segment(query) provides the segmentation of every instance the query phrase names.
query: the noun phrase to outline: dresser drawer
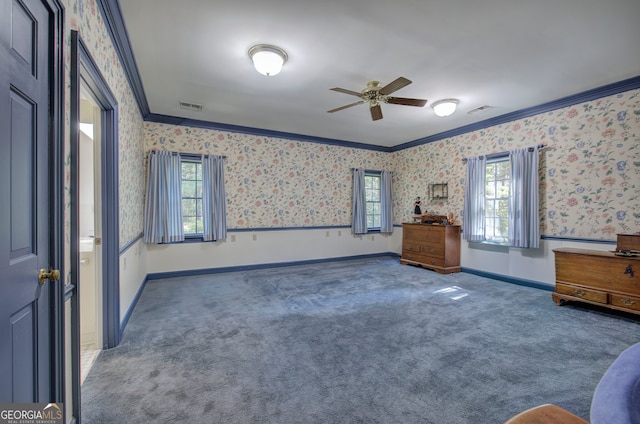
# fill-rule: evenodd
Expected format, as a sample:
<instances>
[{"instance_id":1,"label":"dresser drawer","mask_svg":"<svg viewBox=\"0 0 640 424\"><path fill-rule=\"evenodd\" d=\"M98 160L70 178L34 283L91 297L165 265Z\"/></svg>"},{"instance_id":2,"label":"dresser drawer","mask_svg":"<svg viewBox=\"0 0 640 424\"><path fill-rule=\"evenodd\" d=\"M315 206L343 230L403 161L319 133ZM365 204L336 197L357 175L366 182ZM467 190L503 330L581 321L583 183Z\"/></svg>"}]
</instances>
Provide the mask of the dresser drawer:
<instances>
[{"instance_id":1,"label":"dresser drawer","mask_svg":"<svg viewBox=\"0 0 640 424\"><path fill-rule=\"evenodd\" d=\"M610 304L618 307L631 309L636 311L640 311L640 298L622 295L614 294L610 294Z\"/></svg>"},{"instance_id":2,"label":"dresser drawer","mask_svg":"<svg viewBox=\"0 0 640 424\"><path fill-rule=\"evenodd\" d=\"M555 291L560 294L563 294L587 300L606 304L608 300L607 292L602 292L597 290L558 283L556 283Z\"/></svg>"},{"instance_id":3,"label":"dresser drawer","mask_svg":"<svg viewBox=\"0 0 640 424\"><path fill-rule=\"evenodd\" d=\"M404 255L404 251L409 252L416 254L420 253L422 249L422 246L417 244L409 243L404 243L402 247L403 247L403 257Z\"/></svg>"},{"instance_id":4,"label":"dresser drawer","mask_svg":"<svg viewBox=\"0 0 640 424\"><path fill-rule=\"evenodd\" d=\"M445 231L445 227L440 225L426 225L424 233L424 240L430 240L441 243L444 242Z\"/></svg>"},{"instance_id":5,"label":"dresser drawer","mask_svg":"<svg viewBox=\"0 0 640 424\"><path fill-rule=\"evenodd\" d=\"M444 249L442 246L438 246L422 245L410 243L405 243L402 247L402 252L412 253L420 255L443 257L444 255Z\"/></svg>"},{"instance_id":6,"label":"dresser drawer","mask_svg":"<svg viewBox=\"0 0 640 424\"><path fill-rule=\"evenodd\" d=\"M439 258L426 255L416 254L412 252L403 251L401 259L416 262L423 264L426 266L432 265L430 266L444 267L445 263L444 258Z\"/></svg>"},{"instance_id":7,"label":"dresser drawer","mask_svg":"<svg viewBox=\"0 0 640 424\"><path fill-rule=\"evenodd\" d=\"M423 245L421 248L421 253L424 255L428 256L439 257L439 258L444 257L444 250L443 246L439 246Z\"/></svg>"},{"instance_id":8,"label":"dresser drawer","mask_svg":"<svg viewBox=\"0 0 640 424\"><path fill-rule=\"evenodd\" d=\"M413 242L422 243L430 241L437 243L443 243L445 231L443 226L421 224L415 226L406 228L403 227L403 240L410 243Z\"/></svg>"}]
</instances>

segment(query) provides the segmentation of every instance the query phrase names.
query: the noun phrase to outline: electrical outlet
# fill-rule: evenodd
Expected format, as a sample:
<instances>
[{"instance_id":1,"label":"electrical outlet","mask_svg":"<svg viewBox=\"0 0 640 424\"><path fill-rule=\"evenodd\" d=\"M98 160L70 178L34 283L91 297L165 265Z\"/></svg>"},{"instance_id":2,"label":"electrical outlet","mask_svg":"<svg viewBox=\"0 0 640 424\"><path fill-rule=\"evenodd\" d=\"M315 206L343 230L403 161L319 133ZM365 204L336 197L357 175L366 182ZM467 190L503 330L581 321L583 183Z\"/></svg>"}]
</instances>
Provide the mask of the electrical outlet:
<instances>
[{"instance_id":1,"label":"electrical outlet","mask_svg":"<svg viewBox=\"0 0 640 424\"><path fill-rule=\"evenodd\" d=\"M231 242L236 242L236 235L234 234L232 234L230 238Z\"/></svg>"},{"instance_id":2,"label":"electrical outlet","mask_svg":"<svg viewBox=\"0 0 640 424\"><path fill-rule=\"evenodd\" d=\"M255 242L257 240L257 236L258 235L254 234L253 233L252 238Z\"/></svg>"},{"instance_id":3,"label":"electrical outlet","mask_svg":"<svg viewBox=\"0 0 640 424\"><path fill-rule=\"evenodd\" d=\"M336 235L341 236L342 235L342 231L340 230L338 230L338 234Z\"/></svg>"},{"instance_id":4,"label":"electrical outlet","mask_svg":"<svg viewBox=\"0 0 640 424\"><path fill-rule=\"evenodd\" d=\"M326 237L329 237L330 235L330 231L326 231Z\"/></svg>"},{"instance_id":5,"label":"electrical outlet","mask_svg":"<svg viewBox=\"0 0 640 424\"><path fill-rule=\"evenodd\" d=\"M123 260L123 269L126 270L127 264L127 260L126 256Z\"/></svg>"},{"instance_id":6,"label":"electrical outlet","mask_svg":"<svg viewBox=\"0 0 640 424\"><path fill-rule=\"evenodd\" d=\"M370 238L371 241L374 241L375 237L374 235L371 235Z\"/></svg>"}]
</instances>

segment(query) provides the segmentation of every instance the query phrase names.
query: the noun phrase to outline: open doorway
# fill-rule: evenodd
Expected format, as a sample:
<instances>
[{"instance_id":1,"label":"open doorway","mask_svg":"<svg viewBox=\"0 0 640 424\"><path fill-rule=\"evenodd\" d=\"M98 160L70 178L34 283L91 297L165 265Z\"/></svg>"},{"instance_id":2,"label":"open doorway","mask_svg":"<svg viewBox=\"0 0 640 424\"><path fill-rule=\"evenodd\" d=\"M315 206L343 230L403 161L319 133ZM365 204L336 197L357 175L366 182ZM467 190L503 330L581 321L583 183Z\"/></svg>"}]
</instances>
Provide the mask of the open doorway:
<instances>
[{"instance_id":1,"label":"open doorway","mask_svg":"<svg viewBox=\"0 0 640 424\"><path fill-rule=\"evenodd\" d=\"M68 282L65 288L65 373L65 414L69 423L81 421L81 383L101 349L108 349L118 345L121 335L119 301L119 209L118 146L118 115L116 99L76 30L71 32L70 101L70 250L71 262Z\"/></svg>"},{"instance_id":2,"label":"open doorway","mask_svg":"<svg viewBox=\"0 0 640 424\"><path fill-rule=\"evenodd\" d=\"M80 257L80 262L78 283L79 289L81 375L81 384L88 374L102 347L102 227L101 204L101 137L101 109L83 82L80 91L80 110L78 159L78 226L79 232L78 249Z\"/></svg>"}]
</instances>

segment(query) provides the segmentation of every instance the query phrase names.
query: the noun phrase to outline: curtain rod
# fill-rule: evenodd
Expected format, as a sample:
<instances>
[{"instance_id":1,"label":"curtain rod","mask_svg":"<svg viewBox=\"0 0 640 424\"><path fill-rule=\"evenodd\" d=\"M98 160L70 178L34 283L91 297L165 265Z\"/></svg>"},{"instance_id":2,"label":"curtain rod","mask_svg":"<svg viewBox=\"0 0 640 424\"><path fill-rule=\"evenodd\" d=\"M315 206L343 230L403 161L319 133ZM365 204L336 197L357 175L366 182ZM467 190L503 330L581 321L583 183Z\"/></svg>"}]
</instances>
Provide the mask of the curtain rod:
<instances>
[{"instance_id":1,"label":"curtain rod","mask_svg":"<svg viewBox=\"0 0 640 424\"><path fill-rule=\"evenodd\" d=\"M179 152L160 149L150 149L150 151L164 151L168 152L173 155L182 155L186 156L199 157L203 155L207 156L211 155L215 156L219 156L221 155L217 155L208 153L199 153ZM227 159L227 156L220 156L224 159Z\"/></svg>"},{"instance_id":2,"label":"curtain rod","mask_svg":"<svg viewBox=\"0 0 640 424\"><path fill-rule=\"evenodd\" d=\"M528 149L529 151L533 151L536 149L540 150L548 146L545 144L540 144L534 147L529 147ZM492 156L501 155L504 153L495 153L497 154L486 155L487 157ZM461 159L464 163L465 162L469 159L465 157Z\"/></svg>"},{"instance_id":3,"label":"curtain rod","mask_svg":"<svg viewBox=\"0 0 640 424\"><path fill-rule=\"evenodd\" d=\"M374 173L381 173L385 171L383 170L373 170L364 168L360 168L352 167L351 169L352 171L358 169L364 169L365 173L367 172ZM394 172L390 171L388 172L392 172L392 173Z\"/></svg>"}]
</instances>

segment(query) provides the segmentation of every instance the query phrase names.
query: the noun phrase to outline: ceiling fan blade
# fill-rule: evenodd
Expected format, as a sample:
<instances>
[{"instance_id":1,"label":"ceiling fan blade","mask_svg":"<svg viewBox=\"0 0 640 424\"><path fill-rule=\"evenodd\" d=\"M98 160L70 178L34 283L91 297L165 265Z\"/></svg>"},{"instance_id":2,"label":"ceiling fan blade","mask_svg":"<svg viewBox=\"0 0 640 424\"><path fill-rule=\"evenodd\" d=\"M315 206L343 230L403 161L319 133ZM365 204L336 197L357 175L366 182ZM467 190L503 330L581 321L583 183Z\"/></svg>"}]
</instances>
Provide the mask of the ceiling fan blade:
<instances>
[{"instance_id":1,"label":"ceiling fan blade","mask_svg":"<svg viewBox=\"0 0 640 424\"><path fill-rule=\"evenodd\" d=\"M414 106L418 107L422 107L426 105L427 101L426 99L401 98L399 97L390 97L386 99L387 103L402 105Z\"/></svg>"},{"instance_id":2,"label":"ceiling fan blade","mask_svg":"<svg viewBox=\"0 0 640 424\"><path fill-rule=\"evenodd\" d=\"M375 121L383 118L381 107L378 103L377 105L370 107L371 115L373 121Z\"/></svg>"},{"instance_id":3,"label":"ceiling fan blade","mask_svg":"<svg viewBox=\"0 0 640 424\"><path fill-rule=\"evenodd\" d=\"M366 102L362 100L351 104L350 104L327 111L329 113L331 113L339 111L350 107L364 103Z\"/></svg>"},{"instance_id":4,"label":"ceiling fan blade","mask_svg":"<svg viewBox=\"0 0 640 424\"><path fill-rule=\"evenodd\" d=\"M336 87L333 88L330 89L330 90L339 92L356 96L360 97L363 95L359 92Z\"/></svg>"},{"instance_id":5,"label":"ceiling fan blade","mask_svg":"<svg viewBox=\"0 0 640 424\"><path fill-rule=\"evenodd\" d=\"M380 89L379 93L383 95L387 95L392 93L412 83L413 82L403 77L400 77L395 80Z\"/></svg>"}]
</instances>

